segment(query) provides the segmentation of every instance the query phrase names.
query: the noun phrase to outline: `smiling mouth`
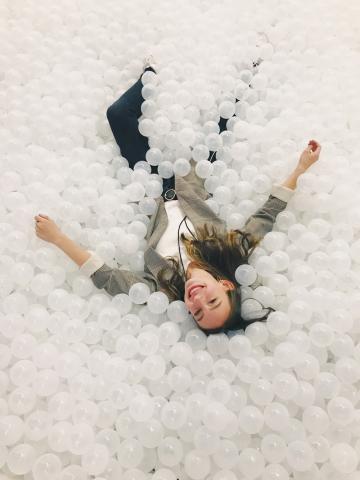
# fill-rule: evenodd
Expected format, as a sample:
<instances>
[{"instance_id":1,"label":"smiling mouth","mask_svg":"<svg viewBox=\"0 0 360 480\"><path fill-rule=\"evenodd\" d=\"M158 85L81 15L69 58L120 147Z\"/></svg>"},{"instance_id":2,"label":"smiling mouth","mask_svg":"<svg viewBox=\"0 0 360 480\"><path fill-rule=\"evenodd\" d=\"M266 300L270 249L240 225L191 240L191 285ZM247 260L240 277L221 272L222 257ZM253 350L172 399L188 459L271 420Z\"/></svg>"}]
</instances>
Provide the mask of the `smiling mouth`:
<instances>
[{"instance_id":1,"label":"smiling mouth","mask_svg":"<svg viewBox=\"0 0 360 480\"><path fill-rule=\"evenodd\" d=\"M188 295L190 299L191 297L195 290L196 291L204 287L200 285L195 285L191 287L190 286L190 290L189 288Z\"/></svg>"}]
</instances>

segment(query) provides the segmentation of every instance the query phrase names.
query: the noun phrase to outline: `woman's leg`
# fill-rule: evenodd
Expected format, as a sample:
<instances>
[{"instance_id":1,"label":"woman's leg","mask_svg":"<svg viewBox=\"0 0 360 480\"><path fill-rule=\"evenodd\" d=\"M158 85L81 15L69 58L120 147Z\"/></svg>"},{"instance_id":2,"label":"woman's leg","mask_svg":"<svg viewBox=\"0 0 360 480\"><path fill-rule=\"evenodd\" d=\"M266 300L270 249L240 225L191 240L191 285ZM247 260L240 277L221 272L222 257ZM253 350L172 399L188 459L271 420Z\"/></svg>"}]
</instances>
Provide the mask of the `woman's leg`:
<instances>
[{"instance_id":1,"label":"woman's leg","mask_svg":"<svg viewBox=\"0 0 360 480\"><path fill-rule=\"evenodd\" d=\"M226 130L227 130L227 123L228 119L223 119L225 118L220 117L220 120L218 124L220 129L219 133L221 133ZM216 152L212 152L211 150L209 156L208 160L212 162L214 162L216 159ZM257 69L255 68L258 67L262 61L263 60L259 59L255 62L253 62L253 69ZM239 99L235 99L236 103L240 100ZM252 84L249 84L249 88L254 88L250 85ZM235 116L235 115L236 114L232 115Z\"/></svg>"},{"instance_id":2,"label":"woman's leg","mask_svg":"<svg viewBox=\"0 0 360 480\"><path fill-rule=\"evenodd\" d=\"M138 123L138 119L141 115L141 105L145 99L142 96L142 89L143 85L141 80L142 74L138 81L131 87L116 101L107 109L107 117L112 131L116 141L120 148L122 155L128 160L130 168L133 168L137 162L146 159L146 153L149 148L148 139L139 133ZM144 71L152 71L156 73L152 67L147 67Z\"/></svg>"}]
</instances>

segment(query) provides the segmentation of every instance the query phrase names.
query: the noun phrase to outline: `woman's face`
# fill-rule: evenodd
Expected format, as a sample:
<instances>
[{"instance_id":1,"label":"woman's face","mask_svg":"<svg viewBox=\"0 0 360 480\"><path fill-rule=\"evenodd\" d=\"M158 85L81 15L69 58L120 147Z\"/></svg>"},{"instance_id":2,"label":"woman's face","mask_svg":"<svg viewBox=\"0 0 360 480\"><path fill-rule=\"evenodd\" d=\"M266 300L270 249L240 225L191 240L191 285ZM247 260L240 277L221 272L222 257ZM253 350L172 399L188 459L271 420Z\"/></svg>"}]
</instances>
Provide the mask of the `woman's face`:
<instances>
[{"instance_id":1,"label":"woman's face","mask_svg":"<svg viewBox=\"0 0 360 480\"><path fill-rule=\"evenodd\" d=\"M218 281L208 272L195 266L190 263L186 273L187 280L185 284L185 296L184 301L188 309L200 327L204 329L211 329L221 327L230 314L230 302L226 292L231 289L235 288L233 283L227 280L222 280Z\"/></svg>"}]
</instances>

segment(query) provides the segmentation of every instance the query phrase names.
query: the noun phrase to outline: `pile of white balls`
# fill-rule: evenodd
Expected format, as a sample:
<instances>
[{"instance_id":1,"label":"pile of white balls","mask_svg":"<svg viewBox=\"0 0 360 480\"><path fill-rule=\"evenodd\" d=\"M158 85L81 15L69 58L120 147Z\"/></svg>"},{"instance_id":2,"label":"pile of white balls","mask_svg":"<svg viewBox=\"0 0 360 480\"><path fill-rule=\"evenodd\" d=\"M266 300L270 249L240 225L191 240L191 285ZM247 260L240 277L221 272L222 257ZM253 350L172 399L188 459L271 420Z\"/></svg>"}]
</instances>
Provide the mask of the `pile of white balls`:
<instances>
[{"instance_id":1,"label":"pile of white balls","mask_svg":"<svg viewBox=\"0 0 360 480\"><path fill-rule=\"evenodd\" d=\"M49 3L44 0L27 0L0 4L0 295L0 479L51 480L189 480L356 480L360 463L360 414L358 389L360 380L360 263L359 74L358 1L349 0L344 8L341 0L225 2L177 0L173 1L115 0ZM170 302L162 292L150 293L145 284L134 284L129 293L110 297L78 272L78 267L59 250L35 237L33 216L41 212L53 218L67 235L88 249L94 249L110 266L142 271L147 226L165 177L188 174L192 158L209 194L209 206L232 228L242 228L248 217L267 199L273 183L280 183L295 166L301 152L312 137L322 143L321 161L299 179L295 195L250 260L235 273L243 288L244 314L255 312L260 304L276 308L266 323L253 323L244 334L206 336L196 328L182 301ZM149 138L150 150L134 170L129 169L111 134L105 115L107 107L139 78L146 53L153 53L158 63L158 74L145 73L140 131ZM228 120L228 131L218 134L219 115ZM217 162L208 163L209 151L217 151ZM150 175L150 165L158 165L159 175Z\"/></svg>"}]
</instances>

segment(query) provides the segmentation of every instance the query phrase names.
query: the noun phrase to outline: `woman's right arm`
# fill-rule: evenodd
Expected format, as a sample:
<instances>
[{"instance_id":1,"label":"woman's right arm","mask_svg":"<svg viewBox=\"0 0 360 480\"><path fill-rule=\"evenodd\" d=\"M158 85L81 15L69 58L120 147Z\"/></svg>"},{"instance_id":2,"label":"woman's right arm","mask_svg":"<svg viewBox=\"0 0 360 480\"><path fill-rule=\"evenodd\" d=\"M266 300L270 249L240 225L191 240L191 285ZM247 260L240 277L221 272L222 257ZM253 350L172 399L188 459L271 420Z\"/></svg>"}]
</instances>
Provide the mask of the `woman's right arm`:
<instances>
[{"instance_id":1,"label":"woman's right arm","mask_svg":"<svg viewBox=\"0 0 360 480\"><path fill-rule=\"evenodd\" d=\"M157 285L155 279L150 275L145 273L141 275L127 270L112 268L105 264L99 256L93 252L83 249L63 233L53 220L47 216L41 214L35 217L36 223L36 235L40 238L58 247L80 267L80 273L90 277L97 288L103 288L112 296L122 293L128 293L131 286L135 283L146 283L149 287L151 292L156 291Z\"/></svg>"}]
</instances>

